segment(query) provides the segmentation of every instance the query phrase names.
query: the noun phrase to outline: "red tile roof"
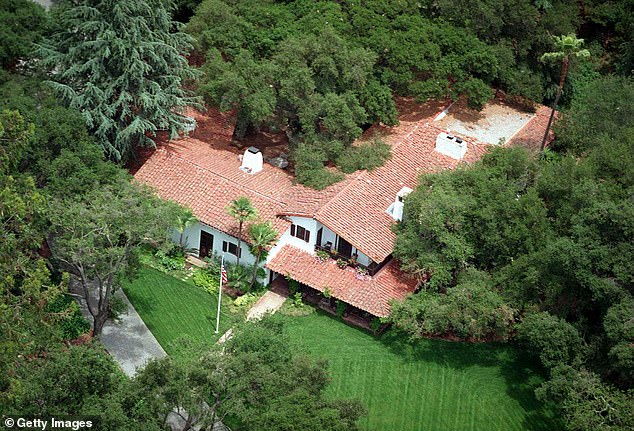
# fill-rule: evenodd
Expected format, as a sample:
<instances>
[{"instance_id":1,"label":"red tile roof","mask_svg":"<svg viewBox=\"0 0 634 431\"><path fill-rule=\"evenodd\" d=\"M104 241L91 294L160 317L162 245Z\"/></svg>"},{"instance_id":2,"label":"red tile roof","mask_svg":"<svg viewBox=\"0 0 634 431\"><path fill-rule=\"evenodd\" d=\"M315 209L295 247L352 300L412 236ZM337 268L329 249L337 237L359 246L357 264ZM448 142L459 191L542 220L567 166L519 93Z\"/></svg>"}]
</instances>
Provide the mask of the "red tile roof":
<instances>
[{"instance_id":1,"label":"red tile roof","mask_svg":"<svg viewBox=\"0 0 634 431\"><path fill-rule=\"evenodd\" d=\"M238 223L224 211L230 201L242 196L248 197L257 209L261 220L272 222L281 235L290 224L281 215L303 215L310 217L328 200L359 174L348 175L345 180L320 191L294 184L293 178L288 172L265 163L262 171L254 175L246 174L240 170L239 150L229 152L233 126L227 118L212 109L208 113L190 113L197 121L197 129L189 136L170 141L164 138L162 144L134 174L135 178L154 187L162 198L173 200L190 208L200 221L212 227L237 237Z\"/></svg>"},{"instance_id":2,"label":"red tile roof","mask_svg":"<svg viewBox=\"0 0 634 431\"><path fill-rule=\"evenodd\" d=\"M407 100L399 100L400 105L410 103L408 114L401 117L400 125L394 127L374 126L363 135L367 140L377 134L392 147L392 158L373 172L363 171L347 175L344 180L321 191L317 191L294 183L293 178L288 172L265 163L263 171L251 176L239 170L239 151L229 146L234 125L228 117L211 110L204 114L194 113L198 126L190 137L164 143L135 174L136 178L155 187L161 196L191 207L197 217L204 223L236 236L237 224L224 210L230 201L240 196L248 196L258 209L262 219L271 221L281 234L288 224L281 216L292 215L312 217L334 231L376 262L381 262L392 252L395 236L392 231L393 219L386 212L400 189L405 186L415 188L419 175L457 167L460 163L477 161L491 146L478 143L466 136L461 136L469 145L464 161L458 161L434 151L436 137L442 130L431 121L443 107L433 104L413 105ZM543 132L542 123L547 120L547 107L540 107L536 116L508 142L514 144L526 141Z\"/></svg>"},{"instance_id":3,"label":"red tile roof","mask_svg":"<svg viewBox=\"0 0 634 431\"><path fill-rule=\"evenodd\" d=\"M533 152L538 152L540 148L547 125L549 117L552 109L546 106L540 105L536 111L535 116L530 120L506 142L505 146L522 146ZM551 127L547 141L547 145L553 141L554 137L554 133Z\"/></svg>"},{"instance_id":4,"label":"red tile roof","mask_svg":"<svg viewBox=\"0 0 634 431\"><path fill-rule=\"evenodd\" d=\"M385 212L394 201L397 193L404 187L415 188L419 175L457 167L460 163L477 161L491 146L478 143L467 137L462 137L469 145L464 161L459 161L434 151L437 134L445 130L436 127L428 121L411 123L403 122L398 126L391 128L382 128L382 140L392 146L392 157L381 167L371 172L363 172L315 213L315 219L337 233L376 262L381 262L392 252L395 236L392 230L393 218ZM375 130L371 128L365 136L371 136Z\"/></svg>"},{"instance_id":5,"label":"red tile roof","mask_svg":"<svg viewBox=\"0 0 634 431\"><path fill-rule=\"evenodd\" d=\"M334 260L329 259L323 263L313 255L286 244L266 266L271 270L282 274L322 292L328 289L332 296L358 308L380 317L387 317L390 312L390 301L403 299L415 290L415 281L409 278L399 269L396 261L392 260L373 277L357 275L356 271L351 268L340 269Z\"/></svg>"}]
</instances>

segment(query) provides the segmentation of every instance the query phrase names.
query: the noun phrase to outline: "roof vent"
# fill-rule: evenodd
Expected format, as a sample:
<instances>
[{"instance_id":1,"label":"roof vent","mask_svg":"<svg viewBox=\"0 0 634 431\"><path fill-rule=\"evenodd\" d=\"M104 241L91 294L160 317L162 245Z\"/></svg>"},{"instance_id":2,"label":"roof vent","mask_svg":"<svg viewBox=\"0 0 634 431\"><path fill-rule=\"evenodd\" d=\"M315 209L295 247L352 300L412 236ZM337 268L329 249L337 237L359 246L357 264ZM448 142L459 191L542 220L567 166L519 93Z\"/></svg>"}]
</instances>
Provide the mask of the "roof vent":
<instances>
[{"instance_id":1,"label":"roof vent","mask_svg":"<svg viewBox=\"0 0 634 431\"><path fill-rule=\"evenodd\" d=\"M404 202L404 198L414 190L408 187L403 187L397 194L394 203L391 204L387 211L389 215L390 215L397 221L402 221L403 217Z\"/></svg>"},{"instance_id":2,"label":"roof vent","mask_svg":"<svg viewBox=\"0 0 634 431\"><path fill-rule=\"evenodd\" d=\"M255 174L263 170L263 158L262 154L258 148L254 147L250 147L245 151L240 168L243 172L250 174Z\"/></svg>"},{"instance_id":3,"label":"roof vent","mask_svg":"<svg viewBox=\"0 0 634 431\"><path fill-rule=\"evenodd\" d=\"M183 132L187 133L188 134L192 132L196 129L197 123L194 117L188 116L189 117L185 117L185 121L183 123Z\"/></svg>"},{"instance_id":4,"label":"roof vent","mask_svg":"<svg viewBox=\"0 0 634 431\"><path fill-rule=\"evenodd\" d=\"M465 155L467 150L467 146L465 142L461 139L445 133L441 132L436 139L436 143L435 150L440 153L458 160L461 160Z\"/></svg>"}]
</instances>

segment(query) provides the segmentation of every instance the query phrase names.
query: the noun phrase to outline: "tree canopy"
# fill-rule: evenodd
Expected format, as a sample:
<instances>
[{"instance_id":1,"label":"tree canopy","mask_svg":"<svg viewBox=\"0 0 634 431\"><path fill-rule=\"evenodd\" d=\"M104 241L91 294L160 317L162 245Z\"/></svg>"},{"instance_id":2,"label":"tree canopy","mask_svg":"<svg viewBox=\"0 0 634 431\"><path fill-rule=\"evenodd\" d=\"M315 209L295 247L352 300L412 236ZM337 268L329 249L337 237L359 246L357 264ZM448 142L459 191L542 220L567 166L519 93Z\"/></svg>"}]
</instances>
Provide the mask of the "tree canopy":
<instances>
[{"instance_id":1,"label":"tree canopy","mask_svg":"<svg viewBox=\"0 0 634 431\"><path fill-rule=\"evenodd\" d=\"M166 0L116 1L106 0L93 2L87 0L76 3L63 3L55 10L55 25L50 38L44 43L40 53L44 64L51 68L51 88L72 108L80 111L87 126L105 153L114 160L130 159L136 146L154 146L153 138L159 130L167 130L173 138L189 124L184 110L190 106L197 106L197 99L189 95L184 85L197 75L189 65L185 56L190 48L190 38L180 31L170 15L172 3Z\"/></svg>"},{"instance_id":2,"label":"tree canopy","mask_svg":"<svg viewBox=\"0 0 634 431\"><path fill-rule=\"evenodd\" d=\"M537 160L521 149L495 149L475 165L454 171L422 176L418 188L406 198L404 220L396 226L397 240L394 253L405 269L419 277L421 291L393 307L392 322L415 338L427 335L449 335L467 339L499 339L511 335L536 354L551 374L538 395L562 409L569 430L597 429L618 430L631 428L634 357L632 322L634 318L634 220L633 133L630 97L634 86L631 80L609 77L591 83L579 93L557 127L556 152L550 151Z\"/></svg>"}]
</instances>

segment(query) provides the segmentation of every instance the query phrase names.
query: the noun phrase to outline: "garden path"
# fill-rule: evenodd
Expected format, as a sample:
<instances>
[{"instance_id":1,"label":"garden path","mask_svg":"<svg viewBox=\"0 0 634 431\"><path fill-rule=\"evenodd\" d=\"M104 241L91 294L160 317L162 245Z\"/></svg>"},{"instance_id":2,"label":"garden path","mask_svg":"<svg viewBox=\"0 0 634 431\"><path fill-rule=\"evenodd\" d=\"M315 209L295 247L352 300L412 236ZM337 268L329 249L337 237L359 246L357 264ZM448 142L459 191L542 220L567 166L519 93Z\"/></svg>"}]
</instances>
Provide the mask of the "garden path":
<instances>
[{"instance_id":1,"label":"garden path","mask_svg":"<svg viewBox=\"0 0 634 431\"><path fill-rule=\"evenodd\" d=\"M249 320L258 319L262 318L265 314L271 313L272 314L281 308L283 304L287 298L275 292L271 291L267 291L253 306L247 313L246 319Z\"/></svg>"},{"instance_id":2,"label":"garden path","mask_svg":"<svg viewBox=\"0 0 634 431\"><path fill-rule=\"evenodd\" d=\"M104 326L100 339L106 349L119 365L126 375L133 377L137 369L144 366L147 361L167 356L164 350L142 320L126 296L123 290L119 289L116 294L123 302L125 306L125 310L117 320L109 319ZM82 313L92 325L93 320L86 306L85 300L80 296L78 300ZM73 287L77 287L78 283L74 282L70 285L73 292ZM96 289L91 289L91 294L96 294Z\"/></svg>"}]
</instances>

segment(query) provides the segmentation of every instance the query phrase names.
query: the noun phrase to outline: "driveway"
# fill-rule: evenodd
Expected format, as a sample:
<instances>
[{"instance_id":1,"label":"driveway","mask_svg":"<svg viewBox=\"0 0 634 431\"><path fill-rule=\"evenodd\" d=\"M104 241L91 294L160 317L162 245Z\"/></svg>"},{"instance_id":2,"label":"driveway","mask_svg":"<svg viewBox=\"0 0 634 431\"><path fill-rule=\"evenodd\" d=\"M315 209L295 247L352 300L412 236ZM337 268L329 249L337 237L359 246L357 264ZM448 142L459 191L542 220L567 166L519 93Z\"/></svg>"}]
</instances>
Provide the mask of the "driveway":
<instances>
[{"instance_id":1,"label":"driveway","mask_svg":"<svg viewBox=\"0 0 634 431\"><path fill-rule=\"evenodd\" d=\"M126 305L127 311L121 314L118 320L109 319L104 326L100 339L107 350L120 366L127 376L133 377L137 368L144 366L146 362L152 359L164 357L166 353L142 320L122 290L120 288L116 294ZM82 297L79 302L82 313L91 324L93 320ZM76 281L70 285L72 293L78 293L72 286L78 287ZM96 295L96 288L90 291Z\"/></svg>"}]
</instances>

